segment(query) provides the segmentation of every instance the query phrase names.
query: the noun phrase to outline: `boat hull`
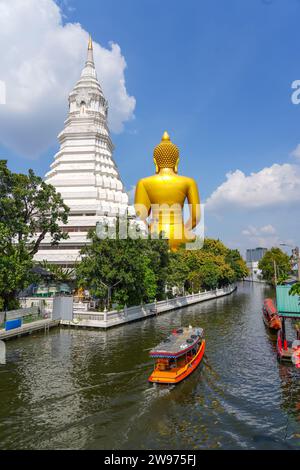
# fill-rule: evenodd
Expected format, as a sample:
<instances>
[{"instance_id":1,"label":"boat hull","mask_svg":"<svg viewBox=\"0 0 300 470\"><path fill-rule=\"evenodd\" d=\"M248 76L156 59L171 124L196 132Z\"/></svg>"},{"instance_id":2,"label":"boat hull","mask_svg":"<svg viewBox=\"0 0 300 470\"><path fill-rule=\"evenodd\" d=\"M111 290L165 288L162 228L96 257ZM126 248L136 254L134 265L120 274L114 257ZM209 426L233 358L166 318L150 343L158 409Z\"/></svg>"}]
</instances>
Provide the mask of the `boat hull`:
<instances>
[{"instance_id":1,"label":"boat hull","mask_svg":"<svg viewBox=\"0 0 300 470\"><path fill-rule=\"evenodd\" d=\"M262 308L263 320L264 322L267 327L274 332L275 332L279 331L282 327L282 323L277 311L276 307L274 304L273 300L269 298L268 298L264 300L263 310Z\"/></svg>"},{"instance_id":2,"label":"boat hull","mask_svg":"<svg viewBox=\"0 0 300 470\"><path fill-rule=\"evenodd\" d=\"M273 319L269 320L263 312L263 319L265 326L269 328L272 332L276 333L280 330L282 325L279 316L274 317Z\"/></svg>"},{"instance_id":3,"label":"boat hull","mask_svg":"<svg viewBox=\"0 0 300 470\"><path fill-rule=\"evenodd\" d=\"M155 369L148 379L149 382L156 383L172 384L176 384L180 382L186 378L198 367L202 360L205 352L206 343L204 339L203 339L199 349L197 353L190 362L181 368L177 369L174 371L162 371Z\"/></svg>"}]
</instances>

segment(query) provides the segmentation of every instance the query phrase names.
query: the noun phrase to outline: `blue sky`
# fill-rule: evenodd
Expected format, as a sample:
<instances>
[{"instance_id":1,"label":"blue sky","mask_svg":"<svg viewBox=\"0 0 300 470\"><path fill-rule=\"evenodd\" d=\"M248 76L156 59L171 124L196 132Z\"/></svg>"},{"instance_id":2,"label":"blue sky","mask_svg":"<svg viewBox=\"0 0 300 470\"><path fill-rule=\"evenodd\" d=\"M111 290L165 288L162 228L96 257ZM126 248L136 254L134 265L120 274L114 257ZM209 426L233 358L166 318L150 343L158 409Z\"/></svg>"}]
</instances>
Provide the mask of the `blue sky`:
<instances>
[{"instance_id":1,"label":"blue sky","mask_svg":"<svg viewBox=\"0 0 300 470\"><path fill-rule=\"evenodd\" d=\"M181 154L179 172L194 177L198 183L202 201L207 200L226 180L226 174L238 170L247 177L254 172L253 186L259 172L279 163L279 174L274 192L274 201L252 203L238 200L248 198L248 193L236 191L235 199L227 198L228 187L222 187L206 214L207 233L243 250L248 246L256 246L259 242L272 245L287 240L294 244L299 243L297 214L300 200L299 181L299 154L290 155L300 141L300 107L291 103L291 83L300 77L300 0L164 0L70 0L58 2L63 14L63 23L80 23L81 27L92 34L93 40L108 49L110 41L118 44L126 61L125 80L128 94L135 97L134 118L124 121L124 131L111 134L116 147L115 156L123 181L129 190L139 178L153 173L152 150L167 129L173 141L179 146ZM31 159L7 145L0 145L0 158L7 158L11 169L17 171L26 171L30 166L42 176L47 171L57 149L56 132L49 139L49 147ZM63 129L63 119L61 113L57 118L57 130ZM275 195L276 191L287 193L283 199ZM215 200L224 194L223 203ZM292 186L291 198L286 197ZM271 178L269 192L273 192ZM252 186L252 180L247 179L247 184ZM97 75L101 83L101 73Z\"/></svg>"}]
</instances>

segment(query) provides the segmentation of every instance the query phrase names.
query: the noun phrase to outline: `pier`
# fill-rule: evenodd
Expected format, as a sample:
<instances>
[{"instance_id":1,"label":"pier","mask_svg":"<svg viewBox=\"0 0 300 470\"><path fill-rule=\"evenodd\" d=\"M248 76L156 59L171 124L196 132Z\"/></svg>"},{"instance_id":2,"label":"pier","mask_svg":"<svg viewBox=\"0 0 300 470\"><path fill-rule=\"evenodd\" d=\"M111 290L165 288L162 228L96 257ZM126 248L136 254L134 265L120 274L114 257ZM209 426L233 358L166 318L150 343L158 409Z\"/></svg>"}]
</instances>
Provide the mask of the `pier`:
<instances>
[{"instance_id":1,"label":"pier","mask_svg":"<svg viewBox=\"0 0 300 470\"><path fill-rule=\"evenodd\" d=\"M41 320L37 320L30 323L24 323L21 327L10 330L0 330L0 340L8 340L16 338L21 336L28 335L32 334L33 332L42 331L47 331L51 328L59 326L61 320L43 319Z\"/></svg>"}]
</instances>

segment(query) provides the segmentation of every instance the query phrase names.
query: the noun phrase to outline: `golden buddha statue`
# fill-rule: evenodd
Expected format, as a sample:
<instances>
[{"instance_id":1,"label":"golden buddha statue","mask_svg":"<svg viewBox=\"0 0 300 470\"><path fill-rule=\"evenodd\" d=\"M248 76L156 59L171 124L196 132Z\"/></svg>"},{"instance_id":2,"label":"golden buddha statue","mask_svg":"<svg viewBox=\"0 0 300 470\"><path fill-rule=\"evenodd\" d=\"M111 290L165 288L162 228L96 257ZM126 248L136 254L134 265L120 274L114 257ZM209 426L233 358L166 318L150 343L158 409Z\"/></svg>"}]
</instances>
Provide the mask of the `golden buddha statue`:
<instances>
[{"instance_id":1,"label":"golden buddha statue","mask_svg":"<svg viewBox=\"0 0 300 470\"><path fill-rule=\"evenodd\" d=\"M151 219L149 227L151 236L157 236L161 235L169 240L169 245L171 250L176 251L180 245L195 240L195 235L192 231L200 221L200 202L197 184L193 178L178 175L179 151L177 146L171 142L168 133L164 132L161 143L155 147L153 155L156 171L155 175L141 179L137 185L135 195L135 208L137 216L146 223L151 213ZM189 204L190 216L188 221L184 224L183 212L183 208L186 198Z\"/></svg>"}]
</instances>

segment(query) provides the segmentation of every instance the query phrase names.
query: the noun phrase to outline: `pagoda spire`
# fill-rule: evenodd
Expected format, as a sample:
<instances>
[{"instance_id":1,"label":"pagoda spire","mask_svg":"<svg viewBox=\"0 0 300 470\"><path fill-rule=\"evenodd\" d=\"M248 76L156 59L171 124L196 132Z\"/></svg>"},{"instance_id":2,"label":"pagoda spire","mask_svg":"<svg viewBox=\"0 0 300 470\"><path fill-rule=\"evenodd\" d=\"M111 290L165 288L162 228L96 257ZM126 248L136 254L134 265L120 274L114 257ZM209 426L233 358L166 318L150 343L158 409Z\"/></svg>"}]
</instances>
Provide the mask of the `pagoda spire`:
<instances>
[{"instance_id":1,"label":"pagoda spire","mask_svg":"<svg viewBox=\"0 0 300 470\"><path fill-rule=\"evenodd\" d=\"M93 48L92 40L92 36L90 34L89 37L88 50L92 50Z\"/></svg>"},{"instance_id":2,"label":"pagoda spire","mask_svg":"<svg viewBox=\"0 0 300 470\"><path fill-rule=\"evenodd\" d=\"M89 35L88 49L87 56L86 65L92 65L94 67L93 47L92 39L91 35Z\"/></svg>"}]
</instances>

